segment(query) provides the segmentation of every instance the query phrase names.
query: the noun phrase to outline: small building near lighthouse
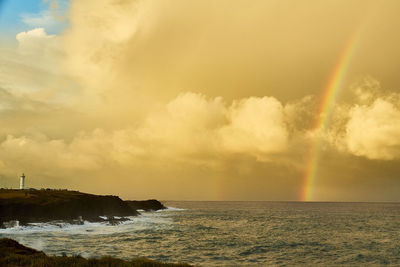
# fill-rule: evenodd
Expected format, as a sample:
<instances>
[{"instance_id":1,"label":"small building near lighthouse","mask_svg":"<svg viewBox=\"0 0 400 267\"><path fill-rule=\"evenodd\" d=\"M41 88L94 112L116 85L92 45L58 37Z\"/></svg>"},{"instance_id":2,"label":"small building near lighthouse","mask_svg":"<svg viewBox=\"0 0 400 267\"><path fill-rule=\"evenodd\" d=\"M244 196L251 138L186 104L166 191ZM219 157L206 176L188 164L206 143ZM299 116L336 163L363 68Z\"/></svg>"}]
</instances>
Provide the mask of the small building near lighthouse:
<instances>
[{"instance_id":1,"label":"small building near lighthouse","mask_svg":"<svg viewBox=\"0 0 400 267\"><path fill-rule=\"evenodd\" d=\"M23 190L24 188L24 186L25 176L23 172L22 175L20 177L20 189Z\"/></svg>"}]
</instances>

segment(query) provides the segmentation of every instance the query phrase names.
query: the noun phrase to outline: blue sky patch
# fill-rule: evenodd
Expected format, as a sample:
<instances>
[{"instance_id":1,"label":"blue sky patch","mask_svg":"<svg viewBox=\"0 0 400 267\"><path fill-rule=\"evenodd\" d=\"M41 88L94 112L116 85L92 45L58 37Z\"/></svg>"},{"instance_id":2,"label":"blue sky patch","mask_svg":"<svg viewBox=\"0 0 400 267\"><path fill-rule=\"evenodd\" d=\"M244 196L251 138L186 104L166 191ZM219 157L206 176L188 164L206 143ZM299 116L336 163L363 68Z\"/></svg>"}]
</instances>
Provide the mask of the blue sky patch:
<instances>
[{"instance_id":1,"label":"blue sky patch","mask_svg":"<svg viewBox=\"0 0 400 267\"><path fill-rule=\"evenodd\" d=\"M23 31L27 31L36 28L44 28L48 34L58 34L69 25L68 24L65 14L68 9L69 0L57 0L58 6L51 8L51 1L33 0L0 0L0 37L2 40L9 39L15 40L16 34Z\"/></svg>"}]
</instances>

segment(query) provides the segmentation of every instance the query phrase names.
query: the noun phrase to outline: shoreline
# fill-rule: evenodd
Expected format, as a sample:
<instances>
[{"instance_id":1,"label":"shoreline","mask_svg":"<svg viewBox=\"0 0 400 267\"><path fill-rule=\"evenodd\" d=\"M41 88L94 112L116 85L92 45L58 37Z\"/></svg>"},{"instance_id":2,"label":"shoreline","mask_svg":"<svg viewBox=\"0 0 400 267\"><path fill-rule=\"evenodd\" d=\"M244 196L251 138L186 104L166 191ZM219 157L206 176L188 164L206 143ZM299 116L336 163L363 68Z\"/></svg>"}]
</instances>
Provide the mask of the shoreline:
<instances>
[{"instance_id":1,"label":"shoreline","mask_svg":"<svg viewBox=\"0 0 400 267\"><path fill-rule=\"evenodd\" d=\"M175 267L188 267L193 266L186 263L168 263L152 260L145 258L134 258L130 260L124 260L108 256L99 258L85 258L79 255L71 256L64 255L60 256L47 256L45 253L23 245L12 239L6 238L0 238L0 266L79 266L112 266L116 267L129 266Z\"/></svg>"}]
</instances>

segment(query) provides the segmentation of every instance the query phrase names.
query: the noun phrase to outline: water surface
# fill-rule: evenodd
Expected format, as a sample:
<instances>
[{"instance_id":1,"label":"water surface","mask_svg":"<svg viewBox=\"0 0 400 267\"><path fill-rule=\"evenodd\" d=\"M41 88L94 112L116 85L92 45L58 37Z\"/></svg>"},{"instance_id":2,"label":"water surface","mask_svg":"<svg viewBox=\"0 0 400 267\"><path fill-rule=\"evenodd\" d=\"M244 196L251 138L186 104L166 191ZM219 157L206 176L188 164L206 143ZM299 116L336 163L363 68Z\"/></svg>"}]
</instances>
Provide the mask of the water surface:
<instances>
[{"instance_id":1,"label":"water surface","mask_svg":"<svg viewBox=\"0 0 400 267\"><path fill-rule=\"evenodd\" d=\"M249 266L272 265L370 265L383 264L400 265L400 203L313 203L291 202L179 202L167 201L166 205L174 208L157 212L147 212L120 225L113 226L102 223L86 223L82 226L62 224L57 225L39 224L28 227L19 227L0 230L0 237L10 237L26 245L42 250L51 255L60 255L64 253L71 255L81 255L85 257L98 257L107 255L128 259L132 257L146 257L167 262L186 262L203 266L225 266L244 265Z\"/></svg>"}]
</instances>

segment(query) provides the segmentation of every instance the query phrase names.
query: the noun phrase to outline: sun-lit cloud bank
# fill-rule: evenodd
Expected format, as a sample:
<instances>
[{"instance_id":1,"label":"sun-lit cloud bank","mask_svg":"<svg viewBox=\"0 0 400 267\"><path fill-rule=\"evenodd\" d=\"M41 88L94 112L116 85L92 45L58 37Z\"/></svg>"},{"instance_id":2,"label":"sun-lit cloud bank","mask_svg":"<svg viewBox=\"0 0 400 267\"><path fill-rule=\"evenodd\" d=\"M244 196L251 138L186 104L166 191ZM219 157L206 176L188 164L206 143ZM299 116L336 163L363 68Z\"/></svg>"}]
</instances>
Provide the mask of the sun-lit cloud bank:
<instances>
[{"instance_id":1,"label":"sun-lit cloud bank","mask_svg":"<svg viewBox=\"0 0 400 267\"><path fill-rule=\"evenodd\" d=\"M298 200L308 151L318 139L321 145L319 173L315 197L322 200L397 199L388 185L400 183L397 179L400 150L400 95L397 87L382 85L373 77L374 71L364 69L343 83L342 94L333 105L330 123L322 130L312 128L319 115L320 93L337 57L351 32L352 21L363 17L364 6L349 4L345 10L339 5L327 6L315 0L305 11L302 4L295 1L277 3L270 1L256 1L244 6L242 1L95 1L71 1L68 17L69 28L60 34L48 34L45 27L34 27L16 34L17 46L0 48L0 150L0 186L13 186L15 178L22 171L27 173L27 183L37 187L67 187L99 193L116 193L128 198L203 199ZM369 65L358 63L356 55L352 67ZM383 6L377 14L383 13L390 7ZM331 20L341 13L341 22ZM375 183L382 183L381 190L376 189ZM321 19L327 28L321 30ZM389 191L383 199L378 196Z\"/></svg>"},{"instance_id":2,"label":"sun-lit cloud bank","mask_svg":"<svg viewBox=\"0 0 400 267\"><path fill-rule=\"evenodd\" d=\"M375 98L371 103L362 105L357 105L351 108L350 113L350 119L346 127L346 141L349 152L359 156L364 156L370 159L376 159L391 160L400 157L400 99L400 95L394 95L390 97Z\"/></svg>"}]
</instances>

